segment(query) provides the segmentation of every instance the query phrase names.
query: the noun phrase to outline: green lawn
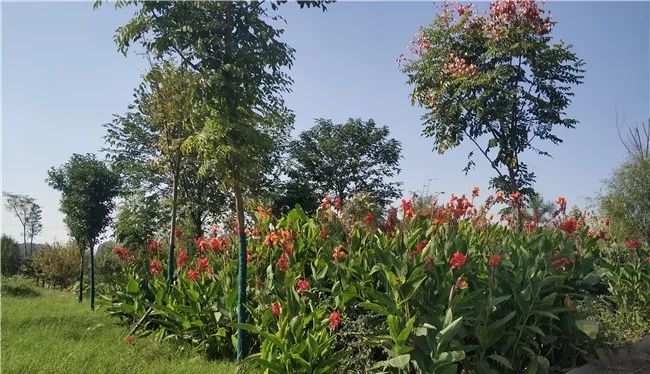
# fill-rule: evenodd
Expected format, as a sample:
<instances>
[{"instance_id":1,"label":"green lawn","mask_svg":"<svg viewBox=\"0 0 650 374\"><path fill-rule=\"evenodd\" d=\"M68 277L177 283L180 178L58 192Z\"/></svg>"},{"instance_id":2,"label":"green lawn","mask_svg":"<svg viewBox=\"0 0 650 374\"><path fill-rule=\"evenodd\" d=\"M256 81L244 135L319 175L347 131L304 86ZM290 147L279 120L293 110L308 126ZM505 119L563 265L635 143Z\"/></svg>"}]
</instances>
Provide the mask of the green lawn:
<instances>
[{"instance_id":1,"label":"green lawn","mask_svg":"<svg viewBox=\"0 0 650 374\"><path fill-rule=\"evenodd\" d=\"M34 297L19 297L5 296L4 291L1 301L1 367L3 373L194 373L199 372L230 373L235 372L235 365L228 362L207 362L201 355L179 352L177 347L164 343L157 343L150 337L136 339L133 345L128 345L123 341L128 329L124 326L117 324L117 320L106 315L101 309L91 312L88 303L79 304L72 293L39 289L42 295Z\"/></svg>"}]
</instances>

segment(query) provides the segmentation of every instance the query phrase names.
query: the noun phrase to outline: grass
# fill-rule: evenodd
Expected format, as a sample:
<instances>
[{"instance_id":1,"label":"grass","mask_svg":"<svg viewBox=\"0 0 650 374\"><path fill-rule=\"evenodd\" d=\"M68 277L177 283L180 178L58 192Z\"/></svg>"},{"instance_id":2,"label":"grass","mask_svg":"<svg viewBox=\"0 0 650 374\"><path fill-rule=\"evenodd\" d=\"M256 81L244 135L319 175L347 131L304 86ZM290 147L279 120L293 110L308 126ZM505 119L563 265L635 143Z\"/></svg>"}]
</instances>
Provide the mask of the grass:
<instances>
[{"instance_id":1,"label":"grass","mask_svg":"<svg viewBox=\"0 0 650 374\"><path fill-rule=\"evenodd\" d=\"M87 301L79 305L73 293L38 289L39 294L19 297L10 296L3 292L1 308L1 365L3 373L111 373L119 372L148 373L192 373L201 372L234 373L237 367L231 362L210 362L200 355L185 351L179 351L178 347L164 342L158 343L151 337L137 338L132 345L128 345L123 341L128 329L104 313L101 309L91 312Z\"/></svg>"}]
</instances>

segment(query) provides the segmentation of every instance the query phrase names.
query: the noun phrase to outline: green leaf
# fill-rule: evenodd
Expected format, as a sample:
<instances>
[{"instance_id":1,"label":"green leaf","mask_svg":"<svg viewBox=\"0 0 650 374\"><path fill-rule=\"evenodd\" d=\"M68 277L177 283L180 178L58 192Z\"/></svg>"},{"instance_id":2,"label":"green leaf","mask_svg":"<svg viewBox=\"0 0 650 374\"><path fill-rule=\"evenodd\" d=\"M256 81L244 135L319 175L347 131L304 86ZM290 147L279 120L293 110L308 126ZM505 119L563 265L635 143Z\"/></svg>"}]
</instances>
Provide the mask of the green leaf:
<instances>
[{"instance_id":1,"label":"green leaf","mask_svg":"<svg viewBox=\"0 0 650 374\"><path fill-rule=\"evenodd\" d=\"M492 354L487 357L495 361L512 370L513 368L509 360L506 358L500 355L496 354Z\"/></svg>"},{"instance_id":2,"label":"green leaf","mask_svg":"<svg viewBox=\"0 0 650 374\"><path fill-rule=\"evenodd\" d=\"M405 354L398 356L386 361L386 364L392 367L396 368L401 369L407 366L410 360L410 354Z\"/></svg>"},{"instance_id":3,"label":"green leaf","mask_svg":"<svg viewBox=\"0 0 650 374\"><path fill-rule=\"evenodd\" d=\"M582 332L586 335L592 339L596 339L597 336L599 331L599 325L596 321L588 320L575 320L576 327Z\"/></svg>"},{"instance_id":4,"label":"green leaf","mask_svg":"<svg viewBox=\"0 0 650 374\"><path fill-rule=\"evenodd\" d=\"M512 312L488 326L489 330L495 330L503 326L508 322L516 315L516 311L512 311Z\"/></svg>"},{"instance_id":5,"label":"green leaf","mask_svg":"<svg viewBox=\"0 0 650 374\"><path fill-rule=\"evenodd\" d=\"M127 284L127 285L126 289L127 293L134 295L138 293L139 291L139 285L137 281L132 278L130 278Z\"/></svg>"}]
</instances>

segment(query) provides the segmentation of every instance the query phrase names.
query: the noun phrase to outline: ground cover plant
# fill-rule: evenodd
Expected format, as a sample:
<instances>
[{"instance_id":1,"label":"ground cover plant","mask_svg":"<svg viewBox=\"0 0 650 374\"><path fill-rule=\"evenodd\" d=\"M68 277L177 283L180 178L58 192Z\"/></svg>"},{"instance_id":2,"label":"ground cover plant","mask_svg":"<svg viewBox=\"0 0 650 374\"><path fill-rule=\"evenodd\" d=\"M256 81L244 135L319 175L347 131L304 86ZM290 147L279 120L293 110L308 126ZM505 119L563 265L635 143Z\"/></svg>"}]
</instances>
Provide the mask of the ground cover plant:
<instances>
[{"instance_id":1,"label":"ground cover plant","mask_svg":"<svg viewBox=\"0 0 650 374\"><path fill-rule=\"evenodd\" d=\"M479 204L479 188L473 189L470 197L453 195L448 202L414 206L412 199L403 199L400 211L392 207L383 219L370 204L366 210L351 202L355 212L353 218L339 198L325 198L313 217L297 208L277 219L268 210L258 209L246 230L249 236L248 263L248 323L239 325L255 336L247 362L270 372L344 372L369 370L415 372L455 372L460 369L479 372L541 372L574 366L583 359L604 354L595 341L599 333L599 323L575 305L591 297L601 297L626 319L648 320L649 250L638 242L621 247L608 240L606 221L587 226L587 215L566 214L566 199L558 198L552 221L542 225L534 221L518 222L524 207L521 195L498 192ZM237 256L235 234L214 227L208 237L187 238L177 229L179 246L174 285L167 287L164 275L166 268L164 247L152 238L142 250L117 247L113 251L121 257L127 278L106 296L109 311L131 322L141 322L140 334L189 343L212 358L233 358L236 345ZM510 206L509 214L496 219L492 212Z\"/></svg>"}]
</instances>

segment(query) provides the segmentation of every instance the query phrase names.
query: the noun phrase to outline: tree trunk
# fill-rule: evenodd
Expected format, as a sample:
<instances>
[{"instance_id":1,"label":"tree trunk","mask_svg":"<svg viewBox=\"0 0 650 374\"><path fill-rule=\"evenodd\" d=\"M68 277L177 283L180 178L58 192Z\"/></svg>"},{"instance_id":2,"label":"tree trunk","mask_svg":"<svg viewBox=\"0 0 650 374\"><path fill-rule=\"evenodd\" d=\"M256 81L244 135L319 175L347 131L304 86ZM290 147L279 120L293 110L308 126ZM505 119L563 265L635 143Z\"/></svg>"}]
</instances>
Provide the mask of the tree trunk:
<instances>
[{"instance_id":1,"label":"tree trunk","mask_svg":"<svg viewBox=\"0 0 650 374\"><path fill-rule=\"evenodd\" d=\"M30 236L30 257L33 256L33 236Z\"/></svg>"},{"instance_id":2,"label":"tree trunk","mask_svg":"<svg viewBox=\"0 0 650 374\"><path fill-rule=\"evenodd\" d=\"M84 264L84 252L81 248L80 250L81 256L81 262L79 276L79 287L78 302L81 303L83 299L83 284Z\"/></svg>"},{"instance_id":3,"label":"tree trunk","mask_svg":"<svg viewBox=\"0 0 650 374\"><path fill-rule=\"evenodd\" d=\"M177 203L178 187L178 172L175 172L173 176L172 186L173 190L172 204L171 223L171 228L169 241L168 262L168 268L167 281L170 286L173 282L174 272L174 255L175 237L174 232L176 228Z\"/></svg>"},{"instance_id":4,"label":"tree trunk","mask_svg":"<svg viewBox=\"0 0 650 374\"><path fill-rule=\"evenodd\" d=\"M27 258L27 243L26 236L27 238L26 230L26 226L23 226L23 235L24 241L23 246L24 258Z\"/></svg>"},{"instance_id":5,"label":"tree trunk","mask_svg":"<svg viewBox=\"0 0 650 374\"><path fill-rule=\"evenodd\" d=\"M95 245L91 244L90 249L90 302L90 307L94 312L95 303L94 305L95 297L95 285L94 258L94 246Z\"/></svg>"},{"instance_id":6,"label":"tree trunk","mask_svg":"<svg viewBox=\"0 0 650 374\"><path fill-rule=\"evenodd\" d=\"M239 253L238 286L238 309L237 311L238 323L246 323L247 315L245 307L246 299L247 257L246 249L247 243L246 243L243 200L241 186L241 179L239 166L236 162L233 168L234 185L235 205L237 217L238 231L240 244ZM243 329L237 328L237 362L241 362L246 357L246 350L245 333Z\"/></svg>"}]
</instances>

